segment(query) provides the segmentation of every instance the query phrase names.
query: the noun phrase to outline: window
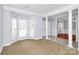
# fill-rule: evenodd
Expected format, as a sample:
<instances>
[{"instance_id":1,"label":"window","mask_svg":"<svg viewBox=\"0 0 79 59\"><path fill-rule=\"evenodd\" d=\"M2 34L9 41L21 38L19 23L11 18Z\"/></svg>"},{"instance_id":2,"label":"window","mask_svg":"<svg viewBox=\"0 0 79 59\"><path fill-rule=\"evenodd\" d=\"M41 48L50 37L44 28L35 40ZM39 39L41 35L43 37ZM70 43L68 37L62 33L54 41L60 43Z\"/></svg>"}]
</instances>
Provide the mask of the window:
<instances>
[{"instance_id":1,"label":"window","mask_svg":"<svg viewBox=\"0 0 79 59\"><path fill-rule=\"evenodd\" d=\"M19 19L18 21L18 25L19 29L18 27L19 34L19 37L22 37L27 36L27 20L21 19Z\"/></svg>"},{"instance_id":2,"label":"window","mask_svg":"<svg viewBox=\"0 0 79 59\"><path fill-rule=\"evenodd\" d=\"M17 37L17 19L13 17L12 18L12 34L11 32L12 36L12 40L13 39Z\"/></svg>"},{"instance_id":3,"label":"window","mask_svg":"<svg viewBox=\"0 0 79 59\"><path fill-rule=\"evenodd\" d=\"M30 20L29 24L30 22L30 33L29 33L31 37L34 37L35 27L35 20Z\"/></svg>"},{"instance_id":4,"label":"window","mask_svg":"<svg viewBox=\"0 0 79 59\"><path fill-rule=\"evenodd\" d=\"M29 20L31 19L27 20L28 19L24 16L20 16L18 17L17 15L13 15L11 18L11 25L12 25L11 29L12 29L11 33L12 39L15 39L21 37L25 37L29 36L30 37L34 37L35 32L34 34L35 30L35 20Z\"/></svg>"}]
</instances>

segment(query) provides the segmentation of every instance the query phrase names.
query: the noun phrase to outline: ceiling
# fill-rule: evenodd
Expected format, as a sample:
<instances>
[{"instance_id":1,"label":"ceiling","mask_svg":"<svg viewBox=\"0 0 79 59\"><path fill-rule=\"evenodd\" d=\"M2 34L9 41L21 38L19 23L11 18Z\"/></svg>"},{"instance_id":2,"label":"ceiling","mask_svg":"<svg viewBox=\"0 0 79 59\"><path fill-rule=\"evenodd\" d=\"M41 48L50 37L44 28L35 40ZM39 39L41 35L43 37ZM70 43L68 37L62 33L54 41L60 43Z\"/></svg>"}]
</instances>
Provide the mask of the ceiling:
<instances>
[{"instance_id":1,"label":"ceiling","mask_svg":"<svg viewBox=\"0 0 79 59\"><path fill-rule=\"evenodd\" d=\"M69 5L70 4L8 4L5 6L8 6L14 8L21 9L22 10L34 12L34 13L45 14L58 9L61 8L62 8Z\"/></svg>"}]
</instances>

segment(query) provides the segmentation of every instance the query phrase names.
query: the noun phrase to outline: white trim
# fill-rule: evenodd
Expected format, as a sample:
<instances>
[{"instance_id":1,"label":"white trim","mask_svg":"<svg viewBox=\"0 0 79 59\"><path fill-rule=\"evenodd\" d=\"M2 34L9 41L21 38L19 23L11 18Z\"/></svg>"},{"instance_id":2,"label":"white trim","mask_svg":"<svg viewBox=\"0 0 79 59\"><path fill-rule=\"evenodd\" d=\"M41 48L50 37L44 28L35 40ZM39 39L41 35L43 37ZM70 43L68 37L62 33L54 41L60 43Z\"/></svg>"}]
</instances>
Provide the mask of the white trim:
<instances>
[{"instance_id":1,"label":"white trim","mask_svg":"<svg viewBox=\"0 0 79 59\"><path fill-rule=\"evenodd\" d=\"M5 43L3 44L3 48L5 46L9 46L14 43L21 40L25 40L29 39L38 40L42 38L36 38L30 37L32 38L21 37L22 38L13 39L15 40L7 43Z\"/></svg>"},{"instance_id":2,"label":"white trim","mask_svg":"<svg viewBox=\"0 0 79 59\"><path fill-rule=\"evenodd\" d=\"M55 18L55 37L57 37L57 17L53 17Z\"/></svg>"},{"instance_id":3,"label":"white trim","mask_svg":"<svg viewBox=\"0 0 79 59\"><path fill-rule=\"evenodd\" d=\"M71 4L73 5L69 5L61 8L54 11L48 12L50 13L45 14L45 16L49 16L57 14L68 11L74 9L78 8L79 5L77 4Z\"/></svg>"},{"instance_id":4,"label":"white trim","mask_svg":"<svg viewBox=\"0 0 79 59\"><path fill-rule=\"evenodd\" d=\"M77 34L78 46L78 52L79 50L79 7L78 9L78 15L77 26Z\"/></svg>"},{"instance_id":5,"label":"white trim","mask_svg":"<svg viewBox=\"0 0 79 59\"><path fill-rule=\"evenodd\" d=\"M28 10L24 11L26 10L21 10L17 8L15 8L8 6L3 6L3 8L11 11L14 11L26 14L30 15L29 14L37 16L45 16L43 14L31 12L32 11L26 11Z\"/></svg>"},{"instance_id":6,"label":"white trim","mask_svg":"<svg viewBox=\"0 0 79 59\"><path fill-rule=\"evenodd\" d=\"M2 17L3 13L3 5L0 5L1 10L0 11L1 12L0 17L1 15L0 22L0 30L1 28L0 33L1 35L0 40L2 41L3 37L3 15ZM0 54L1 54L3 47L2 46L3 42L1 42L0 43L1 47L0 45Z\"/></svg>"},{"instance_id":7,"label":"white trim","mask_svg":"<svg viewBox=\"0 0 79 59\"><path fill-rule=\"evenodd\" d=\"M8 46L9 46L13 43L19 40L14 40L16 41L12 41L8 43L4 43L3 46L3 47Z\"/></svg>"},{"instance_id":8,"label":"white trim","mask_svg":"<svg viewBox=\"0 0 79 59\"><path fill-rule=\"evenodd\" d=\"M48 17L46 17L46 39L48 39Z\"/></svg>"},{"instance_id":9,"label":"white trim","mask_svg":"<svg viewBox=\"0 0 79 59\"><path fill-rule=\"evenodd\" d=\"M79 52L79 47L78 50Z\"/></svg>"},{"instance_id":10,"label":"white trim","mask_svg":"<svg viewBox=\"0 0 79 59\"><path fill-rule=\"evenodd\" d=\"M68 32L69 34L68 45L68 46L72 48L73 47L72 44L72 10L69 10L69 20L68 18L69 22L69 27L68 25L69 29L68 27L69 30Z\"/></svg>"},{"instance_id":11,"label":"white trim","mask_svg":"<svg viewBox=\"0 0 79 59\"><path fill-rule=\"evenodd\" d=\"M3 47L1 47L0 50L0 55L3 49Z\"/></svg>"},{"instance_id":12,"label":"white trim","mask_svg":"<svg viewBox=\"0 0 79 59\"><path fill-rule=\"evenodd\" d=\"M78 42L78 21L77 23L78 19L78 16L76 16L76 42Z\"/></svg>"}]
</instances>

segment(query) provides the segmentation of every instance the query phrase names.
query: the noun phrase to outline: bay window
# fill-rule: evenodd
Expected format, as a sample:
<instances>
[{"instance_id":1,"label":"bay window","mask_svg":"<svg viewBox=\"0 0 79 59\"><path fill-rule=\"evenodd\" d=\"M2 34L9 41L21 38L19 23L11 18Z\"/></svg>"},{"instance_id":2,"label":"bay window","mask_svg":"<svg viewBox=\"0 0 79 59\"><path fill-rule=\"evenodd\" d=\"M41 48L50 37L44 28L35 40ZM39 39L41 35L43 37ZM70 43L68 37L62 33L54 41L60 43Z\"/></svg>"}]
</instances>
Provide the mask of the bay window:
<instances>
[{"instance_id":1,"label":"bay window","mask_svg":"<svg viewBox=\"0 0 79 59\"><path fill-rule=\"evenodd\" d=\"M27 36L27 20L21 19L19 19L18 22L18 30L19 34L18 32L19 37L22 37Z\"/></svg>"},{"instance_id":2,"label":"bay window","mask_svg":"<svg viewBox=\"0 0 79 59\"><path fill-rule=\"evenodd\" d=\"M17 38L17 18L13 17L12 18L11 23L12 21L12 27L11 25L12 29L11 27L12 31L11 35L12 39Z\"/></svg>"},{"instance_id":3,"label":"bay window","mask_svg":"<svg viewBox=\"0 0 79 59\"><path fill-rule=\"evenodd\" d=\"M34 37L35 33L35 20L28 19L27 17L23 16L17 16L16 14L16 17L13 13L13 16L11 18L11 37L12 35L11 39L14 39L22 37Z\"/></svg>"},{"instance_id":4,"label":"bay window","mask_svg":"<svg viewBox=\"0 0 79 59\"><path fill-rule=\"evenodd\" d=\"M34 34L35 30L35 20L30 20L29 24L30 22L30 34L29 32L30 35L28 36L34 37L35 32Z\"/></svg>"}]
</instances>

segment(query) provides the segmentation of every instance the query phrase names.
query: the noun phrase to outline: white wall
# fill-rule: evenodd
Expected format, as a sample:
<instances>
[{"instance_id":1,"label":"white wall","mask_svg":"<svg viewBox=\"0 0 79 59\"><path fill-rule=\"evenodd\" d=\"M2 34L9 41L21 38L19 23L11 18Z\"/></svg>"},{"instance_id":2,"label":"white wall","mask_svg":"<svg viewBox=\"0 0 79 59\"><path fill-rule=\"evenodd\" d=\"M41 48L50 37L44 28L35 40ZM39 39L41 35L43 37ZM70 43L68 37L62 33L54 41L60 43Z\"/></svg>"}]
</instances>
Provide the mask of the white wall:
<instances>
[{"instance_id":1,"label":"white wall","mask_svg":"<svg viewBox=\"0 0 79 59\"><path fill-rule=\"evenodd\" d=\"M2 49L3 42L2 35L2 5L0 5L0 50ZM1 51L0 51L0 52L1 52Z\"/></svg>"},{"instance_id":2,"label":"white wall","mask_svg":"<svg viewBox=\"0 0 79 59\"><path fill-rule=\"evenodd\" d=\"M43 30L43 24L44 26L43 22L43 18L41 17L35 17L35 24L36 22L35 27L35 37L38 38L42 38L44 34L43 32L46 30Z\"/></svg>"},{"instance_id":3,"label":"white wall","mask_svg":"<svg viewBox=\"0 0 79 59\"><path fill-rule=\"evenodd\" d=\"M10 23L11 19L10 18L11 14L9 10L5 9L3 11L3 42L4 44L8 44L11 40L10 37L11 37L10 33L10 29L11 21Z\"/></svg>"},{"instance_id":4,"label":"white wall","mask_svg":"<svg viewBox=\"0 0 79 59\"><path fill-rule=\"evenodd\" d=\"M3 12L3 17L4 15L3 20L3 43L5 47L5 44L12 43L10 42L15 41L25 39L31 38L33 37L28 37L30 36L26 37L28 36L22 38L21 36L21 38L17 37L17 39L11 39L11 11L7 9L4 9ZM31 16L29 17L28 18L28 19L26 17L26 20L34 20L33 19L35 20L35 36L33 38L42 38L43 36L43 21L41 16ZM29 27L28 25L28 30L30 30ZM20 12L20 14L21 14L21 13ZM23 15L23 14L22 13L22 15ZM25 16L26 16L26 15L25 14ZM28 22L28 24L29 24L29 23ZM28 33L29 33L29 32L28 31Z\"/></svg>"}]
</instances>

